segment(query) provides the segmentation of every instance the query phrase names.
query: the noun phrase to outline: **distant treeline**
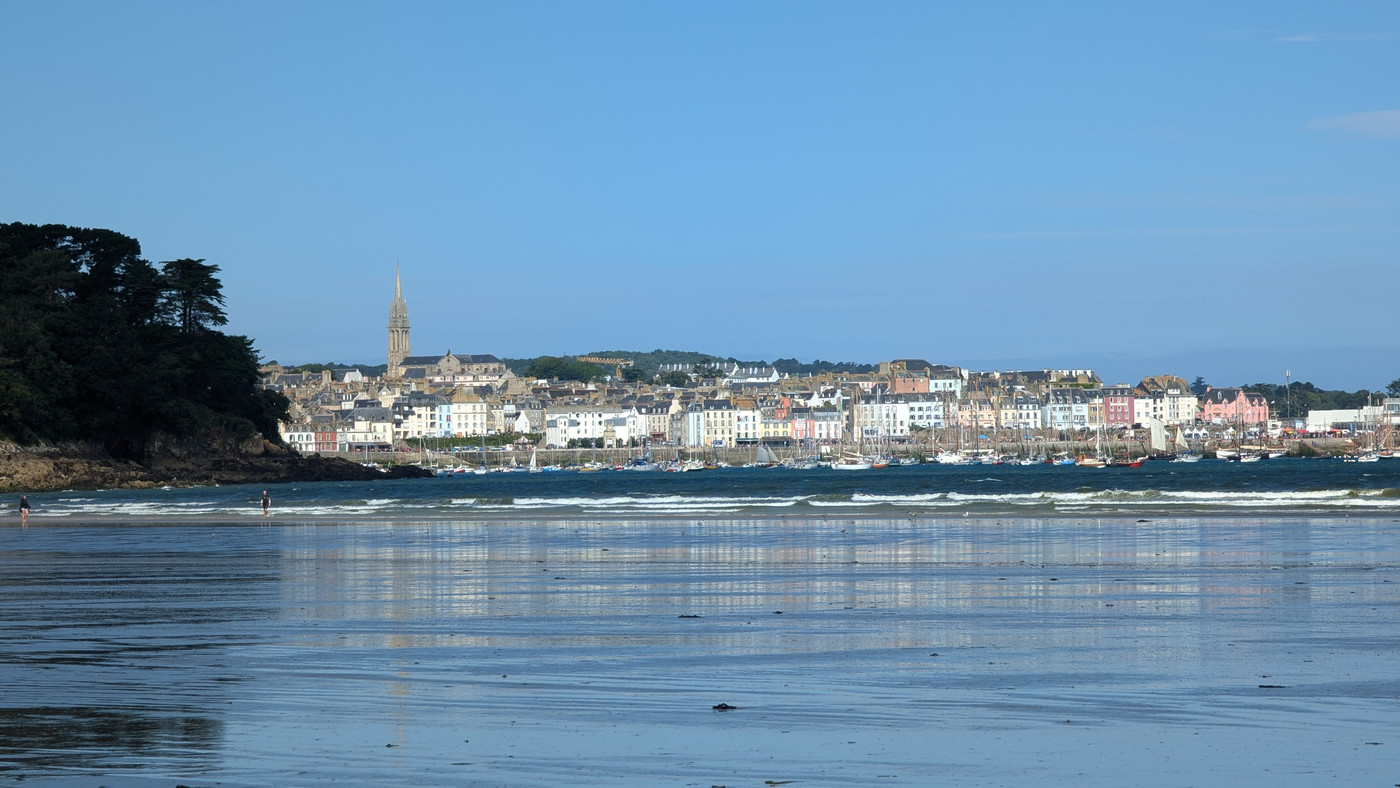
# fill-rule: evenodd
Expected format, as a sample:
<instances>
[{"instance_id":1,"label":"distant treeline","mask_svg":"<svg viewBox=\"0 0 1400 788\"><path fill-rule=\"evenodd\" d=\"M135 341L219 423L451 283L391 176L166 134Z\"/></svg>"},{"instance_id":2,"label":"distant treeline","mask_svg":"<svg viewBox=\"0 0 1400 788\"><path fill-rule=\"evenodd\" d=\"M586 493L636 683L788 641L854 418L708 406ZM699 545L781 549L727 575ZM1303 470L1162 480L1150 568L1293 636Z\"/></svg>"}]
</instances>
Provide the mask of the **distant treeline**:
<instances>
[{"instance_id":1,"label":"distant treeline","mask_svg":"<svg viewBox=\"0 0 1400 788\"><path fill-rule=\"evenodd\" d=\"M375 365L359 364L343 364L335 362L326 363L311 363L282 367L286 373L296 373L300 372L317 373L327 370L331 370L335 372L342 372L350 370L357 370L366 378L383 376L387 371L387 363Z\"/></svg>"},{"instance_id":2,"label":"distant treeline","mask_svg":"<svg viewBox=\"0 0 1400 788\"><path fill-rule=\"evenodd\" d=\"M277 442L277 423L288 411L285 396L259 388L258 358L248 337L223 334L214 327L226 324L218 267L193 258L153 264L143 259L138 241L111 230L14 223L0 225L0 436L22 444L67 441L97 441L115 456L140 460L156 434L179 436L224 435L244 439L260 433Z\"/></svg>"},{"instance_id":3,"label":"distant treeline","mask_svg":"<svg viewBox=\"0 0 1400 788\"><path fill-rule=\"evenodd\" d=\"M1259 393L1270 403L1270 413L1285 418L1301 418L1313 410L1327 410L1356 409L1366 406L1369 398L1370 404L1380 404L1381 399L1387 396L1400 396L1400 378L1388 384L1385 390L1373 392L1365 389L1354 392L1320 389L1309 382L1295 383L1287 386L1271 383L1258 383L1242 387L1245 391Z\"/></svg>"}]
</instances>

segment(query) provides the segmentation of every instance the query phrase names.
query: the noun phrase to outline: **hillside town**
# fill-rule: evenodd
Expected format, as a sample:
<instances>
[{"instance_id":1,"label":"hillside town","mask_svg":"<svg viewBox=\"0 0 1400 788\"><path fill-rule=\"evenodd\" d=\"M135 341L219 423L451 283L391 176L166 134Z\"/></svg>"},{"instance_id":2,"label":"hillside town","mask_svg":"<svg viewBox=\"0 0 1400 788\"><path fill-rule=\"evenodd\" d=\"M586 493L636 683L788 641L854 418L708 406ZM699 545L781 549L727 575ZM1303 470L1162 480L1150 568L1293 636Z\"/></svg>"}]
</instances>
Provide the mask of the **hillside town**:
<instances>
[{"instance_id":1,"label":"hillside town","mask_svg":"<svg viewBox=\"0 0 1400 788\"><path fill-rule=\"evenodd\" d=\"M1171 373L1107 385L1090 369L974 370L912 358L885 360L872 372L783 375L771 366L674 364L661 369L670 383L622 381L625 358L592 359L614 365L616 374L601 382L531 379L514 374L496 355L446 352L412 356L407 308L397 274L388 328L387 372L374 379L353 368L291 373L274 364L264 369L265 386L290 398L290 418L280 426L284 441L304 454L408 450L428 440L506 437L542 448L669 446L681 448L811 448L827 452L844 445L884 446L915 444L940 452L977 451L987 443L1129 439L1160 452L1207 441L1263 443L1301 436L1392 434L1400 419L1400 398L1387 398L1357 410L1314 410L1293 419L1287 405L1238 388L1193 387Z\"/></svg>"}]
</instances>

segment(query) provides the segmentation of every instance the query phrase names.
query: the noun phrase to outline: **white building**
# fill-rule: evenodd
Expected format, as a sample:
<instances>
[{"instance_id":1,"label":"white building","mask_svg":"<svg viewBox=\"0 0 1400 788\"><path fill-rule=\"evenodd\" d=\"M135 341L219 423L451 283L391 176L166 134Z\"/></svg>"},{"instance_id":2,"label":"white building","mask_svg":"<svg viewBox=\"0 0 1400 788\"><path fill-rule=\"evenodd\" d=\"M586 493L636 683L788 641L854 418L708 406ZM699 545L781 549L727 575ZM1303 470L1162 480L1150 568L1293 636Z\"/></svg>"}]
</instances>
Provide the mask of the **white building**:
<instances>
[{"instance_id":1,"label":"white building","mask_svg":"<svg viewBox=\"0 0 1400 788\"><path fill-rule=\"evenodd\" d=\"M904 401L887 401L883 397L874 399L863 398L856 406L856 423L860 439L866 441L905 437L909 436L910 412L909 403Z\"/></svg>"},{"instance_id":2,"label":"white building","mask_svg":"<svg viewBox=\"0 0 1400 788\"><path fill-rule=\"evenodd\" d=\"M642 435L638 429L638 415L634 408L625 409L615 406L596 406L569 405L547 408L545 414L545 444L556 447L566 447L570 440L602 440L610 427L618 445L627 446L634 437L640 442Z\"/></svg>"}]
</instances>

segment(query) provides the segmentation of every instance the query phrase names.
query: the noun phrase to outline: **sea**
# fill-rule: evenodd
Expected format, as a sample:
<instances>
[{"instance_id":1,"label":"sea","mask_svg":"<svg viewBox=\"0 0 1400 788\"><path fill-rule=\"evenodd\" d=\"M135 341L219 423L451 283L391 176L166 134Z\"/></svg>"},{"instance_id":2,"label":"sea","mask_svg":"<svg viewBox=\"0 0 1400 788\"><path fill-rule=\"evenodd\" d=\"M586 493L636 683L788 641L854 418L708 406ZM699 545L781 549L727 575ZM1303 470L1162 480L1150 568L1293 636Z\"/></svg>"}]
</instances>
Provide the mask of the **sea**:
<instances>
[{"instance_id":1,"label":"sea","mask_svg":"<svg viewBox=\"0 0 1400 788\"><path fill-rule=\"evenodd\" d=\"M928 464L863 471L726 468L684 473L617 471L501 472L370 483L314 483L273 485L270 491L278 520L302 518L326 519L386 516L428 519L483 516L604 516L627 517L709 515L804 516L873 515L1086 515L1272 513L1383 513L1400 511L1400 458L1362 464L1335 459L1277 459L1247 464L1208 460L1192 463L1150 462L1139 468L1038 465L957 466ZM150 521L195 518L239 519L259 516L260 487L232 486L31 494L31 503L45 519L144 518ZM16 510L17 497L5 501L0 512Z\"/></svg>"},{"instance_id":2,"label":"sea","mask_svg":"<svg viewBox=\"0 0 1400 788\"><path fill-rule=\"evenodd\" d=\"M14 494L0 501L0 784L51 786L485 785L490 786L1285 786L1400 785L1400 463L1283 458L1245 465L1215 461L1094 469L1058 466L912 466L857 472L735 468L690 472L497 473L445 478L267 486L273 508L263 516L260 485L34 493L28 527L21 527Z\"/></svg>"}]
</instances>

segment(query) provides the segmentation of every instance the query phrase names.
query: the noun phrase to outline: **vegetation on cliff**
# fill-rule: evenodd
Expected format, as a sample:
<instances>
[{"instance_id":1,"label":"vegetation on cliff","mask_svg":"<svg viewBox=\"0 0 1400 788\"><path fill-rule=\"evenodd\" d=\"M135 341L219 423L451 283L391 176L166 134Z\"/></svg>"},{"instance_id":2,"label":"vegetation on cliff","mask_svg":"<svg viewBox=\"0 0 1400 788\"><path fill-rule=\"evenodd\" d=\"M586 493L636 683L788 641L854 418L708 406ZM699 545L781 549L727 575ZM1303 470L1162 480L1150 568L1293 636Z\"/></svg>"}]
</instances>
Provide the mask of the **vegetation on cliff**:
<instances>
[{"instance_id":1,"label":"vegetation on cliff","mask_svg":"<svg viewBox=\"0 0 1400 788\"><path fill-rule=\"evenodd\" d=\"M222 334L216 327L226 324L218 267L192 258L153 264L142 258L139 241L111 230L14 223L0 225L0 437L23 445L78 441L100 445L115 458L143 460L149 445L161 435L184 437L219 435L245 440L260 435L279 444L277 423L288 411L285 396L259 388L258 358L248 337Z\"/></svg>"}]
</instances>

